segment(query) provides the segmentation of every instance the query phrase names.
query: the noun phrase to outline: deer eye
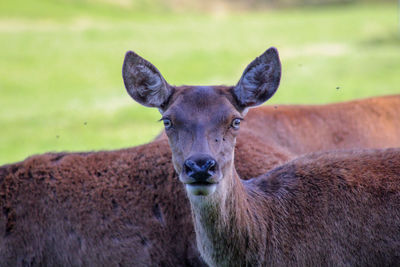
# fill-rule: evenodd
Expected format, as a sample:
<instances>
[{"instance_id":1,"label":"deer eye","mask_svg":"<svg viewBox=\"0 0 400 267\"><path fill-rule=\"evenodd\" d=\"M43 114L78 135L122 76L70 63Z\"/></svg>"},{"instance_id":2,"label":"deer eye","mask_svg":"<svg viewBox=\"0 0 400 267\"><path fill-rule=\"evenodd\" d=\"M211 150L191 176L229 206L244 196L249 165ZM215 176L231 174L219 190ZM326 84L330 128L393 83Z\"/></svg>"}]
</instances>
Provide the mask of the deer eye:
<instances>
[{"instance_id":1,"label":"deer eye","mask_svg":"<svg viewBox=\"0 0 400 267\"><path fill-rule=\"evenodd\" d=\"M241 121L241 119L237 118L235 118L231 123L231 127L236 130L239 129Z\"/></svg>"},{"instance_id":2,"label":"deer eye","mask_svg":"<svg viewBox=\"0 0 400 267\"><path fill-rule=\"evenodd\" d=\"M170 119L163 119L163 123L166 130L170 129L172 127L172 123Z\"/></svg>"}]
</instances>

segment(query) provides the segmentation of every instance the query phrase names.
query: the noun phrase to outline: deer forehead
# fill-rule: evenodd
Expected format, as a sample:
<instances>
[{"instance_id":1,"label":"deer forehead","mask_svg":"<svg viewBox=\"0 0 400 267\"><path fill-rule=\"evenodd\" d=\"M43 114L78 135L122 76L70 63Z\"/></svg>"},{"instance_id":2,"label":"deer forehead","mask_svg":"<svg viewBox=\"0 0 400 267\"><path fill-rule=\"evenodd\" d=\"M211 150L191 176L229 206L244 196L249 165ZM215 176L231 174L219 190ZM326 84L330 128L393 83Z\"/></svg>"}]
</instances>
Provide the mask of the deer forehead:
<instances>
[{"instance_id":1,"label":"deer forehead","mask_svg":"<svg viewBox=\"0 0 400 267\"><path fill-rule=\"evenodd\" d=\"M223 124L230 121L232 118L240 116L240 112L235 108L231 101L232 101L231 97L228 91L229 87L199 86L194 86L192 87L187 86L183 87L177 88L173 98L166 111L164 112L163 117L168 117L175 121L175 123L189 124L193 126L199 124L214 125Z\"/></svg>"}]
</instances>

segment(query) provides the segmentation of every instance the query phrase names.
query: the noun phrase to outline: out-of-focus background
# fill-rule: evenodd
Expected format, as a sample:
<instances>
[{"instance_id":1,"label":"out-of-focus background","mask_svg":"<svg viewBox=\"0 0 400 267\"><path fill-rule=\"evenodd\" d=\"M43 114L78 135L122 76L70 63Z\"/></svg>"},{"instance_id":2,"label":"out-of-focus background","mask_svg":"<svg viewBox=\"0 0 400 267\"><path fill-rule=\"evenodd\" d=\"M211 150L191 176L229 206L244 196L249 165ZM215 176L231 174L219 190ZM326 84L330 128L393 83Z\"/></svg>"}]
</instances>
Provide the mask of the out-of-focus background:
<instances>
[{"instance_id":1,"label":"out-of-focus background","mask_svg":"<svg viewBox=\"0 0 400 267\"><path fill-rule=\"evenodd\" d=\"M143 107L132 101L124 89L121 73L123 58L126 50L134 50L155 65L171 85L192 84L200 85L221 84L232 85L237 82L246 65L270 46L277 46L284 67L281 86L269 104L320 104L379 95L400 93L400 44L399 11L396 1L314 0L236 0L232 1L212 0L195 1L188 0L7 0L0 2L0 164L22 160L30 155L50 151L82 151L129 147L150 141L162 128L158 111Z\"/></svg>"}]
</instances>

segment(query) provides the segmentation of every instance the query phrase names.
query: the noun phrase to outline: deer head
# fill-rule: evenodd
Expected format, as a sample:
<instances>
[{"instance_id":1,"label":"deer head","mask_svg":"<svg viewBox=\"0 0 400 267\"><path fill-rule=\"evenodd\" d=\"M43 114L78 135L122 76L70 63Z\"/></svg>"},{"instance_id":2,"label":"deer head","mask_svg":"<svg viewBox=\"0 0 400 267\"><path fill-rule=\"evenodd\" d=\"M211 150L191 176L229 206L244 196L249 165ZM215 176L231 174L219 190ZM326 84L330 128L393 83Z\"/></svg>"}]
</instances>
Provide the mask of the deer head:
<instances>
[{"instance_id":1,"label":"deer head","mask_svg":"<svg viewBox=\"0 0 400 267\"><path fill-rule=\"evenodd\" d=\"M249 108L262 104L275 93L279 85L281 74L281 66L277 50L274 48L270 48L248 65L236 86L184 86L176 87L168 84L157 69L150 63L131 51L127 52L123 65L123 77L126 89L132 98L144 106L157 107L162 115L162 118L172 151L174 168L179 175L179 179L185 186L189 196L207 196L224 187L235 170L233 165L235 141L239 130L240 124Z\"/></svg>"}]
</instances>

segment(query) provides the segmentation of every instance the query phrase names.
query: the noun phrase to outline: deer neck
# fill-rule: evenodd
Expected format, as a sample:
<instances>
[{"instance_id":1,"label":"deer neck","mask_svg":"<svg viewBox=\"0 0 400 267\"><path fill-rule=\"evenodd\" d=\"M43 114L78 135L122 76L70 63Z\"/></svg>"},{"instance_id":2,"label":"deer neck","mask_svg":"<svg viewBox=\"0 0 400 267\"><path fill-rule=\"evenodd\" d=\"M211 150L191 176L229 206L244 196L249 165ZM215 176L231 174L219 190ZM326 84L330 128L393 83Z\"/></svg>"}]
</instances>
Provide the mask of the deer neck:
<instances>
[{"instance_id":1,"label":"deer neck","mask_svg":"<svg viewBox=\"0 0 400 267\"><path fill-rule=\"evenodd\" d=\"M266 203L258 198L256 202L251 190L246 187L236 172L235 168L232 168L231 177L224 177L219 188L212 195L204 197L189 197L191 204L197 242L197 246L204 260L211 266L229 266L233 263L238 266L247 265L257 265L261 262L265 262L264 258L266 254L268 235L268 229L270 229L270 224L263 219L268 217L263 208L263 214L259 214L260 206Z\"/></svg>"}]
</instances>

